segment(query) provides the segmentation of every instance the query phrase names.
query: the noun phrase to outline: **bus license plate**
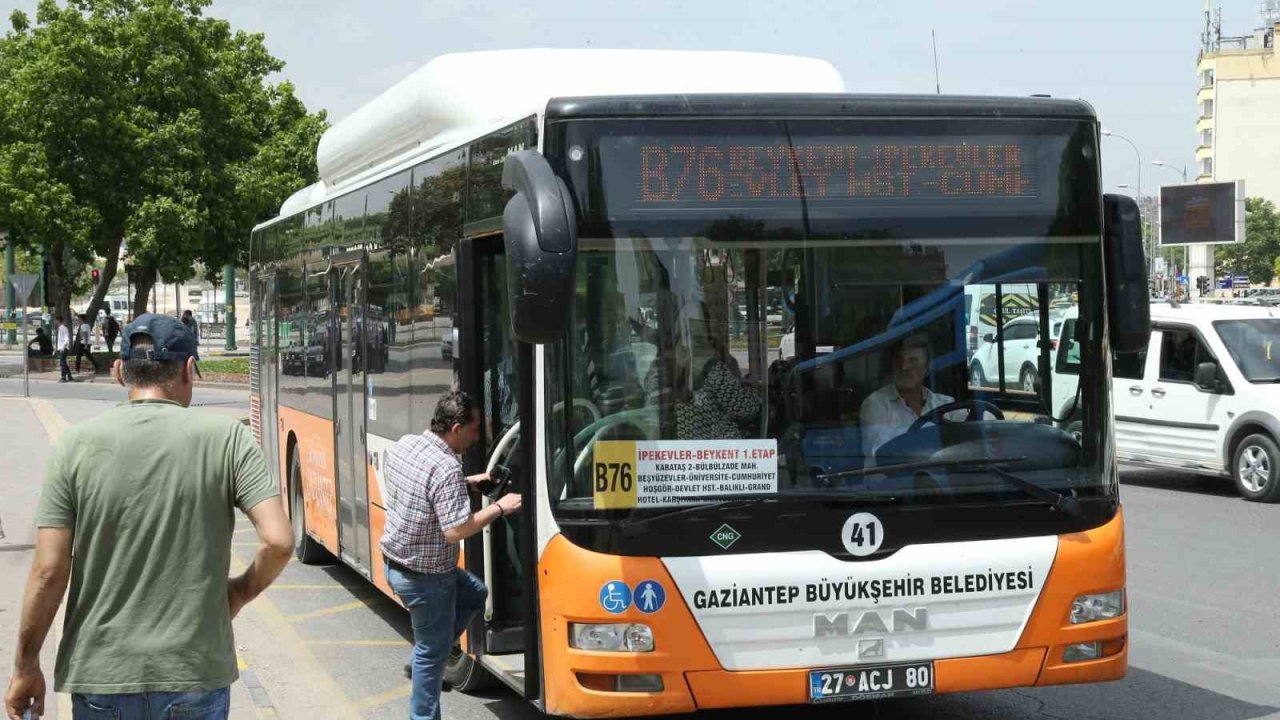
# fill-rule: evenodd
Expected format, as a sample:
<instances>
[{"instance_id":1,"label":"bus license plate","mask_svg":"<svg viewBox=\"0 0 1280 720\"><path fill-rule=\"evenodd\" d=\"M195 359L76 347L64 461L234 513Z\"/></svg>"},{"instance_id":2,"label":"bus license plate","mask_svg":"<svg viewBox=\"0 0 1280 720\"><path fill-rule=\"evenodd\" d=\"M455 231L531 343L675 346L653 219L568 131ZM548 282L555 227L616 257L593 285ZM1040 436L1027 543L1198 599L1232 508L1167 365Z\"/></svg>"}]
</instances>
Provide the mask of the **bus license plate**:
<instances>
[{"instance_id":1,"label":"bus license plate","mask_svg":"<svg viewBox=\"0 0 1280 720\"><path fill-rule=\"evenodd\" d=\"M934 688L933 662L914 663L809 671L809 694L811 703L871 700L931 694Z\"/></svg>"}]
</instances>

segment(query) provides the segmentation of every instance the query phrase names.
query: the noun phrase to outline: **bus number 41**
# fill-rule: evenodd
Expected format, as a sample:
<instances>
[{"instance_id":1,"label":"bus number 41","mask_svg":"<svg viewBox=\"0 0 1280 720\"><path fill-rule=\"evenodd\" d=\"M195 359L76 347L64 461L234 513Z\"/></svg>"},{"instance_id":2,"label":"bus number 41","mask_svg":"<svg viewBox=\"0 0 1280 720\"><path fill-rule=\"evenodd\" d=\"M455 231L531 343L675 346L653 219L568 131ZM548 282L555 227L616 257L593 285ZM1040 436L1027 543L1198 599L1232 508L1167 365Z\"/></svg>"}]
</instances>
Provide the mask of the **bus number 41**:
<instances>
[{"instance_id":1,"label":"bus number 41","mask_svg":"<svg viewBox=\"0 0 1280 720\"><path fill-rule=\"evenodd\" d=\"M631 463L595 463L595 492L630 492L633 486Z\"/></svg>"}]
</instances>

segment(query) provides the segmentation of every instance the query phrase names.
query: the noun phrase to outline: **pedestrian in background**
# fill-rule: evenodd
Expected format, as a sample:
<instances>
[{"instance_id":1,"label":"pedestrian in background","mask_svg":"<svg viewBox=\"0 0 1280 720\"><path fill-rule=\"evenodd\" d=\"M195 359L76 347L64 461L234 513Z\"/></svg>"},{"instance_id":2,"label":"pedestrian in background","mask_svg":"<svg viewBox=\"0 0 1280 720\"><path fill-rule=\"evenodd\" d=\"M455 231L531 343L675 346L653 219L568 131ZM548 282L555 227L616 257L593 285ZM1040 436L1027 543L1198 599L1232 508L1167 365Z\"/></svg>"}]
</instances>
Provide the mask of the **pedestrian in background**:
<instances>
[{"instance_id":1,"label":"pedestrian in background","mask_svg":"<svg viewBox=\"0 0 1280 720\"><path fill-rule=\"evenodd\" d=\"M74 346L76 369L77 373L81 371L81 357L87 357L95 374L99 371L99 367L91 352L92 337L93 333L92 328L88 321L88 316L82 313L79 317L80 322L77 329Z\"/></svg>"},{"instance_id":2,"label":"pedestrian in background","mask_svg":"<svg viewBox=\"0 0 1280 720\"><path fill-rule=\"evenodd\" d=\"M69 328L61 315L55 315L55 322L57 329L57 339L54 347L58 353L60 362L60 382L62 383L74 381L67 359L71 346L71 333Z\"/></svg>"},{"instance_id":3,"label":"pedestrian in background","mask_svg":"<svg viewBox=\"0 0 1280 720\"><path fill-rule=\"evenodd\" d=\"M114 343L120 332L120 326L117 320L115 319L110 310L107 310L103 323L103 332L108 352L114 352Z\"/></svg>"},{"instance_id":4,"label":"pedestrian in background","mask_svg":"<svg viewBox=\"0 0 1280 720\"><path fill-rule=\"evenodd\" d=\"M453 390L439 399L428 432L401 437L387 452L385 470L389 498L385 528L380 542L387 580L410 613L414 636L410 709L410 720L439 720L443 673L449 652L475 614L482 608L489 592L481 580L458 566L459 542L521 507L521 495L511 493L473 514L468 489L489 480L487 474L464 478L460 456L478 440L480 431L479 407L467 393Z\"/></svg>"},{"instance_id":5,"label":"pedestrian in background","mask_svg":"<svg viewBox=\"0 0 1280 720\"><path fill-rule=\"evenodd\" d=\"M185 310L181 319L181 321L192 333L196 340L196 351L195 360L197 361L196 370L197 378L203 379L198 363L200 359L199 351L200 333L199 323L194 318L190 310Z\"/></svg>"},{"instance_id":6,"label":"pedestrian in background","mask_svg":"<svg viewBox=\"0 0 1280 720\"><path fill-rule=\"evenodd\" d=\"M23 603L14 671L4 704L8 719L16 720L29 710L37 716L44 713L46 686L38 655L69 582L70 590L55 671L55 691L72 693L73 717L130 720L174 717L225 720L229 713L229 687L238 677L231 619L270 584L287 563L294 545L291 527L251 430L233 418L188 409L193 391L194 337L174 318L146 313L124 329L120 359L113 364L113 376L128 389L129 401L66 431L52 449L36 514L36 549ZM235 509L248 514L260 542L253 563L241 576L228 578Z\"/></svg>"}]
</instances>

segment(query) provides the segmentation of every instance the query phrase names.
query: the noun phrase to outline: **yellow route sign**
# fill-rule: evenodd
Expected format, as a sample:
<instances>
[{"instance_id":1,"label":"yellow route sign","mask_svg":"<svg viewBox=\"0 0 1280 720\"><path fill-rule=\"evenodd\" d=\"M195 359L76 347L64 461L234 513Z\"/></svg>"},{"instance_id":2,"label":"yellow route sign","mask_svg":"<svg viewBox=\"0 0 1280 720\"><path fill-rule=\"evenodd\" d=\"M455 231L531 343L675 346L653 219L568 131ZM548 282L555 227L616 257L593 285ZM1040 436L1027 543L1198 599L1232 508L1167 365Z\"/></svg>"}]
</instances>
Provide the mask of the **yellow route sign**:
<instances>
[{"instance_id":1,"label":"yellow route sign","mask_svg":"<svg viewBox=\"0 0 1280 720\"><path fill-rule=\"evenodd\" d=\"M592 476L594 505L594 509L614 509L635 508L637 504L636 474L637 454L636 441L598 441L595 446L593 456Z\"/></svg>"}]
</instances>

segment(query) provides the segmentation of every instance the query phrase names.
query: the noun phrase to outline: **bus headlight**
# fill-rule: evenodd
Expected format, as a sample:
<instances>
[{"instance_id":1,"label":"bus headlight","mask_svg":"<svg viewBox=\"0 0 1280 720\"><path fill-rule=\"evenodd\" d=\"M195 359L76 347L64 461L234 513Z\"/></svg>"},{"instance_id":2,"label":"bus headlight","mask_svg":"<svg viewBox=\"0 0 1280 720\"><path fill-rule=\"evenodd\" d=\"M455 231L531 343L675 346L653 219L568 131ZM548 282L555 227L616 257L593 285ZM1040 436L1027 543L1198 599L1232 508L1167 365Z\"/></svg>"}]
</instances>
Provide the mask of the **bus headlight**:
<instances>
[{"instance_id":1,"label":"bus headlight","mask_svg":"<svg viewBox=\"0 0 1280 720\"><path fill-rule=\"evenodd\" d=\"M651 652L654 648L654 641L651 629L646 625L621 623L599 624L570 623L569 642L571 647L584 650L626 652Z\"/></svg>"},{"instance_id":2,"label":"bus headlight","mask_svg":"<svg viewBox=\"0 0 1280 720\"><path fill-rule=\"evenodd\" d=\"M1118 617L1125 613L1125 598L1124 589L1111 592L1081 595L1074 600L1071 607L1070 620L1072 624L1080 624Z\"/></svg>"}]
</instances>

